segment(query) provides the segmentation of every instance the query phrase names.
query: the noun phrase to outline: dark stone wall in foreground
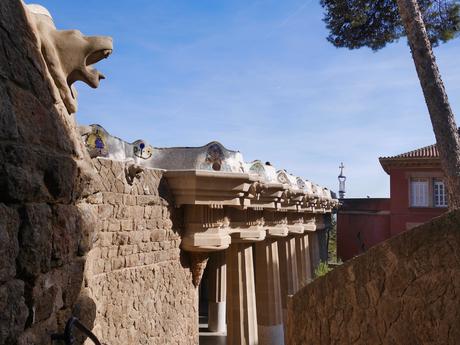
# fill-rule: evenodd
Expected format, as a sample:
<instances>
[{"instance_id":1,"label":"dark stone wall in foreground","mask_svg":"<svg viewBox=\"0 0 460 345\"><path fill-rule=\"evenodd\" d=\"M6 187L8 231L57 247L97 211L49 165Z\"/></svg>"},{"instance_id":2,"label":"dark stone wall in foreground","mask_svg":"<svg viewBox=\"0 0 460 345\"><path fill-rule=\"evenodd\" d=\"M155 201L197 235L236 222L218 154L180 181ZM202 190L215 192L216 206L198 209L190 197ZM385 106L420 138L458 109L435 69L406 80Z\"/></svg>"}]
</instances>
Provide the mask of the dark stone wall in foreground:
<instances>
[{"instance_id":1,"label":"dark stone wall in foreground","mask_svg":"<svg viewBox=\"0 0 460 345\"><path fill-rule=\"evenodd\" d=\"M396 345L419 344L460 344L460 211L455 211L444 215L376 246L308 285L290 299L288 315L288 344L319 344L323 345L332 344L392 344Z\"/></svg>"},{"instance_id":2,"label":"dark stone wall in foreground","mask_svg":"<svg viewBox=\"0 0 460 345\"><path fill-rule=\"evenodd\" d=\"M161 196L159 189L167 197L167 187L161 185L161 172L143 171L134 180L126 181L127 167L122 163L103 160L91 160L77 131L74 115L69 115L61 101L53 96L59 94L50 80L25 18L20 0L0 0L0 345L51 345L51 333L62 332L69 317L75 314L107 344L193 344L198 342L198 329L196 293L186 259L181 256L179 248L180 238L170 203Z\"/></svg>"},{"instance_id":3,"label":"dark stone wall in foreground","mask_svg":"<svg viewBox=\"0 0 460 345\"><path fill-rule=\"evenodd\" d=\"M0 258L0 344L50 344L50 332L60 330L72 311L81 289L86 254L90 246L89 237L93 215L80 208L78 204L83 201L91 179L85 171L85 157L76 135L74 120L53 97L53 90L35 43L35 38L28 26L21 3L16 0L2 0L0 4Z\"/></svg>"}]
</instances>

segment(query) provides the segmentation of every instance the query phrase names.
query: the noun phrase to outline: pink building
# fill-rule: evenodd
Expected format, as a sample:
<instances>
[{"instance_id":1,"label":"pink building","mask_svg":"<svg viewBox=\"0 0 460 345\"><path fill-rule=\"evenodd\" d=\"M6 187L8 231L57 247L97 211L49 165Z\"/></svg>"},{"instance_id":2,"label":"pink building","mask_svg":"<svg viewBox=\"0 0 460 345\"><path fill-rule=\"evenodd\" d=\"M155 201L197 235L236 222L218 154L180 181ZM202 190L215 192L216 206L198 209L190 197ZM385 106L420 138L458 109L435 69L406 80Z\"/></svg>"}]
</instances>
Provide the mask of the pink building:
<instances>
[{"instance_id":1,"label":"pink building","mask_svg":"<svg viewBox=\"0 0 460 345\"><path fill-rule=\"evenodd\" d=\"M432 145L394 156L378 158L382 167L390 176L390 198L380 198L342 199L343 205L338 212L337 225L337 248L338 256L344 261L393 236L414 227L440 215L447 210L447 194L444 182L444 175L440 165L439 155L436 145Z\"/></svg>"}]
</instances>

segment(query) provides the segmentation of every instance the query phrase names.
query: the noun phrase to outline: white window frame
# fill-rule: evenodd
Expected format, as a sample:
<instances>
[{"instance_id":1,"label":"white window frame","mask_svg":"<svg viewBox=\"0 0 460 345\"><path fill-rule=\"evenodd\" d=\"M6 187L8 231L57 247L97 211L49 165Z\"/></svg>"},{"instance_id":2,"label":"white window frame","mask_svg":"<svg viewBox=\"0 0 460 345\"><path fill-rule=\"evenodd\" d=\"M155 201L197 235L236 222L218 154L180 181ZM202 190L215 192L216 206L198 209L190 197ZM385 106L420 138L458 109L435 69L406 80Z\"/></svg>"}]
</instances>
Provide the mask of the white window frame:
<instances>
[{"instance_id":1,"label":"white window frame","mask_svg":"<svg viewBox=\"0 0 460 345\"><path fill-rule=\"evenodd\" d=\"M433 206L436 208L443 208L448 207L447 192L445 184L443 180L441 179L435 179L437 178L433 179Z\"/></svg>"},{"instance_id":2,"label":"white window frame","mask_svg":"<svg viewBox=\"0 0 460 345\"><path fill-rule=\"evenodd\" d=\"M410 207L419 207L423 208L430 207L430 197L429 178L410 178Z\"/></svg>"}]
</instances>

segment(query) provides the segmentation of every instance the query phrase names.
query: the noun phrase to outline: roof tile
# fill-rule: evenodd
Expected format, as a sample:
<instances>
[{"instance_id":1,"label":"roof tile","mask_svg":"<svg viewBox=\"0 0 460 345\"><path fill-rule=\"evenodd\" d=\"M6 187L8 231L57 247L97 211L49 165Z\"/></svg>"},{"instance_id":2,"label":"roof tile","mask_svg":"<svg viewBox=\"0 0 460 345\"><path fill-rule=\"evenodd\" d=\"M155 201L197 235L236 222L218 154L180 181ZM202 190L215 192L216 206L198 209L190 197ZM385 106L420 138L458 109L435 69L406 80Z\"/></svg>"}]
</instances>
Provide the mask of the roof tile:
<instances>
[{"instance_id":1,"label":"roof tile","mask_svg":"<svg viewBox=\"0 0 460 345\"><path fill-rule=\"evenodd\" d=\"M382 157L383 159L400 158L437 158L439 157L439 153L436 144L432 144L434 145L431 145L414 150L400 154L394 156Z\"/></svg>"}]
</instances>

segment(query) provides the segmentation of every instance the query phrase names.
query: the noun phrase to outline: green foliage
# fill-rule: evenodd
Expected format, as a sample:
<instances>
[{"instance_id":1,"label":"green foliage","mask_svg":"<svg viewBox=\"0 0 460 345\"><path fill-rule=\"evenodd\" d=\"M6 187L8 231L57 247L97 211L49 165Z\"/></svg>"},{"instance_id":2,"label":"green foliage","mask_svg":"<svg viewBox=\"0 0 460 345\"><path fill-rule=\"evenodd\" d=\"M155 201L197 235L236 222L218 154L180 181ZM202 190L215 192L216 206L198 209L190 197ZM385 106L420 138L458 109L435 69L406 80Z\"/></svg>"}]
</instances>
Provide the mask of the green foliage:
<instances>
[{"instance_id":1,"label":"green foliage","mask_svg":"<svg viewBox=\"0 0 460 345\"><path fill-rule=\"evenodd\" d=\"M323 276L332 270L326 262L321 261L317 267L315 269L314 273L316 278Z\"/></svg>"},{"instance_id":2,"label":"green foliage","mask_svg":"<svg viewBox=\"0 0 460 345\"><path fill-rule=\"evenodd\" d=\"M329 262L333 262L333 263L337 262L337 229L336 218L335 215L332 219L331 225L331 229L329 231L328 252L328 254Z\"/></svg>"},{"instance_id":3,"label":"green foliage","mask_svg":"<svg viewBox=\"0 0 460 345\"><path fill-rule=\"evenodd\" d=\"M381 49L388 43L393 42L406 35L400 17L396 0L321 0L321 4L325 10L324 20L330 32L327 40L337 47L345 47L351 49L357 49L365 46L375 50ZM418 0L428 35L433 46L445 42L456 37L460 31L460 5L458 0Z\"/></svg>"}]
</instances>

